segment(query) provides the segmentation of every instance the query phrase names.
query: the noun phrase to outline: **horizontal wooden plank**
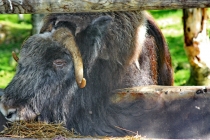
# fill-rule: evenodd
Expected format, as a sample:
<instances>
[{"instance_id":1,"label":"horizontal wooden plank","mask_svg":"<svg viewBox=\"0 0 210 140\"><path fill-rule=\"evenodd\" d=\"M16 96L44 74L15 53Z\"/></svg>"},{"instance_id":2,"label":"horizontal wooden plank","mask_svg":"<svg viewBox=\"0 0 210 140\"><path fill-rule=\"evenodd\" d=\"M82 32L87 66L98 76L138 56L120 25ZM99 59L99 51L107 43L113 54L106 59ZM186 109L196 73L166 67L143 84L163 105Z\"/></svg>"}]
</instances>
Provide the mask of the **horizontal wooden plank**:
<instances>
[{"instance_id":1,"label":"horizontal wooden plank","mask_svg":"<svg viewBox=\"0 0 210 140\"><path fill-rule=\"evenodd\" d=\"M41 13L70 12L96 12L117 11L121 11L136 10L143 9L141 10L160 9L171 9L190 8L199 7L197 8L210 7L210 0L41 0L0 0L0 13L24 13L22 14L31 13Z\"/></svg>"},{"instance_id":2,"label":"horizontal wooden plank","mask_svg":"<svg viewBox=\"0 0 210 140\"><path fill-rule=\"evenodd\" d=\"M173 102L173 101L196 98L206 98L210 99L210 87L208 86L162 86L150 85L148 86L142 86L129 88L119 89L113 91L113 97L112 95L111 100L113 103L117 103L117 104L125 102L134 102L135 100L144 99L150 100L153 99L157 101L158 102Z\"/></svg>"},{"instance_id":3,"label":"horizontal wooden plank","mask_svg":"<svg viewBox=\"0 0 210 140\"><path fill-rule=\"evenodd\" d=\"M114 90L109 103L115 107L126 108L127 106L131 109L127 112L127 120L132 119L134 117L138 117L138 121L134 120L131 124L134 123L138 123L140 127L138 133L138 134L147 138L159 138L163 139L168 138L186 138L205 139L209 139L210 135L210 119L209 121L210 111L209 101L210 99L210 86L151 86L145 86L129 88L120 89ZM0 132L3 128L3 125L5 125L6 121L0 112ZM95 139L94 137L89 139ZM6 138L9 140L11 138ZM114 137L111 138L114 139Z\"/></svg>"},{"instance_id":4,"label":"horizontal wooden plank","mask_svg":"<svg viewBox=\"0 0 210 140\"><path fill-rule=\"evenodd\" d=\"M115 105L123 108L125 106L131 108L127 113L131 115L125 119L128 119L133 116L138 116L138 121L134 120L134 124L138 123L139 126L143 126L138 130L138 134L139 134L148 138L176 138L180 139L183 138L188 139L192 138L201 139L210 139L210 121L208 117L210 114L210 108L209 104L210 96L210 86L144 86L140 87L136 87L130 88L120 89L113 91L114 94L110 97L110 101Z\"/></svg>"}]
</instances>

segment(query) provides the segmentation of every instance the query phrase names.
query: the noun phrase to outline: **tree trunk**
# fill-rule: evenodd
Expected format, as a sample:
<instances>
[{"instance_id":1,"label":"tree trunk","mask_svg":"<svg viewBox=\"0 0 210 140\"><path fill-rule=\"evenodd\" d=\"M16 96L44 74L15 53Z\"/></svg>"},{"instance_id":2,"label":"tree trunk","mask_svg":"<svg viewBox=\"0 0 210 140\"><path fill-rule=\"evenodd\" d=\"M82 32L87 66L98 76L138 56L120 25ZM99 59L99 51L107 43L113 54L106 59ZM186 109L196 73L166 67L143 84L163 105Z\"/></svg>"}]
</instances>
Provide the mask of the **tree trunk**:
<instances>
[{"instance_id":1,"label":"tree trunk","mask_svg":"<svg viewBox=\"0 0 210 140\"><path fill-rule=\"evenodd\" d=\"M187 84L194 85L210 85L210 41L206 31L207 31L206 26L207 18L207 9L205 8L195 8L193 9L184 9L183 12L184 33L185 46L184 47L191 67L190 72L190 77Z\"/></svg>"}]
</instances>

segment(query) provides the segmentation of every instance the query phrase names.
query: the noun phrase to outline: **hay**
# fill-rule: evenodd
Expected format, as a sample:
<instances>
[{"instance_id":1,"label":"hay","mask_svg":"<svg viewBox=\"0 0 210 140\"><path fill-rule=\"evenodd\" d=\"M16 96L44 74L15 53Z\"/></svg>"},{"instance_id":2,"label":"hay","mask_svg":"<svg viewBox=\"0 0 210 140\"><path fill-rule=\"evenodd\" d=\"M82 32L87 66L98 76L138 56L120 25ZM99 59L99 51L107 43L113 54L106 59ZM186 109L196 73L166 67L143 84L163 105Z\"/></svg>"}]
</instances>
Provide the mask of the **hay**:
<instances>
[{"instance_id":1,"label":"hay","mask_svg":"<svg viewBox=\"0 0 210 140\"><path fill-rule=\"evenodd\" d=\"M54 124L50 124L43 122L32 122L20 121L18 122L9 122L7 128L5 125L5 129L1 132L0 133L0 137L4 137L19 138L54 138L58 136L64 137L68 138L67 137L75 138L82 137L78 135L76 135L74 131L70 131L65 128L62 123Z\"/></svg>"},{"instance_id":2,"label":"hay","mask_svg":"<svg viewBox=\"0 0 210 140\"><path fill-rule=\"evenodd\" d=\"M74 130L70 131L66 129L62 123L54 124L49 124L45 122L34 122L30 121L30 122L23 121L20 121L16 122L9 122L7 128L6 125L4 130L0 132L0 137L19 138L33 138L37 139L50 138L55 140L59 139L60 140L66 140L66 138L87 138L94 139L113 140L148 140L148 139L137 134L136 136L115 137L99 136L92 138L94 137L86 137L76 134L76 132Z\"/></svg>"}]
</instances>

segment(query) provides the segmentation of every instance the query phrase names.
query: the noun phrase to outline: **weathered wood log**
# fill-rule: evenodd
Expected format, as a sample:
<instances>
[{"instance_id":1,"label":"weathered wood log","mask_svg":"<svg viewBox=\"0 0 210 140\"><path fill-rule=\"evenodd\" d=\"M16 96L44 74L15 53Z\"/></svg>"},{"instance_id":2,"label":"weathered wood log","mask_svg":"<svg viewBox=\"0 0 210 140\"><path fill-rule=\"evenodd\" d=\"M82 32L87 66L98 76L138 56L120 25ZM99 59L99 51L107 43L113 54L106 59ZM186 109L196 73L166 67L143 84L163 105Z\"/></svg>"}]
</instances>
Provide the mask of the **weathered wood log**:
<instances>
[{"instance_id":1,"label":"weathered wood log","mask_svg":"<svg viewBox=\"0 0 210 140\"><path fill-rule=\"evenodd\" d=\"M210 100L210 87L200 86L160 86L153 85L149 86L144 86L129 88L119 89L112 92L116 94L114 94L111 99L113 103L134 102L132 101L137 100L141 98L148 99L153 99L157 101L158 102L170 102L178 100L188 99L197 98L197 97L202 98L209 98Z\"/></svg>"},{"instance_id":2,"label":"weathered wood log","mask_svg":"<svg viewBox=\"0 0 210 140\"><path fill-rule=\"evenodd\" d=\"M210 1L208 0L57 0L45 0L41 1L37 0L0 0L0 13L38 13L69 12L96 12L117 11L122 11L137 10L141 9L145 10L156 9L173 9L186 8L201 7L199 8L206 7L210 7Z\"/></svg>"},{"instance_id":3,"label":"weathered wood log","mask_svg":"<svg viewBox=\"0 0 210 140\"><path fill-rule=\"evenodd\" d=\"M146 87L141 87L121 89L113 91L115 94L110 98L111 102L117 106L121 106L122 107L129 104L133 115L136 115L132 112L136 110L136 114L139 118L138 122L132 122L129 118L125 118L132 124L138 123L142 127L138 130L138 134L142 136L146 136L148 138L162 138L166 139L175 138L199 138L208 139L210 136L210 118L209 120L210 112L210 108L209 104L210 96L210 87L200 86L182 86L178 87L154 86L144 86ZM129 110L127 113L129 117Z\"/></svg>"}]
</instances>

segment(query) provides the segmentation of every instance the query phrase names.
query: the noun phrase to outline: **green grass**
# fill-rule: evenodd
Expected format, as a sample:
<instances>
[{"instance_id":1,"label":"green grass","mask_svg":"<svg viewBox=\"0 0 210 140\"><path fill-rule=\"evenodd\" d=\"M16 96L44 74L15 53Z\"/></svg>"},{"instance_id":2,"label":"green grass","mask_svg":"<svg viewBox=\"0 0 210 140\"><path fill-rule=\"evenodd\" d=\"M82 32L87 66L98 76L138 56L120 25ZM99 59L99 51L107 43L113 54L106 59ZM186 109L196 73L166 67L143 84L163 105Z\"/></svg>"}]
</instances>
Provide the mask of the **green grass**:
<instances>
[{"instance_id":1,"label":"green grass","mask_svg":"<svg viewBox=\"0 0 210 140\"><path fill-rule=\"evenodd\" d=\"M14 15L10 14L11 15L6 14L2 14L1 16L0 14L0 88L5 88L6 86L11 80L15 73L16 63L13 59L12 56L11 52L14 51L18 53L22 43L31 33L31 27L32 29L31 22L31 15L24 15L24 21L20 21L19 22L18 17L15 13Z\"/></svg>"}]
</instances>

